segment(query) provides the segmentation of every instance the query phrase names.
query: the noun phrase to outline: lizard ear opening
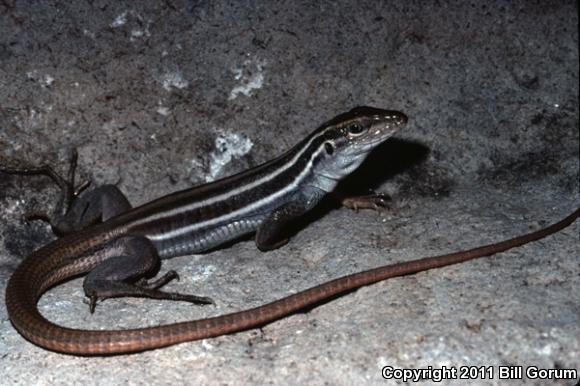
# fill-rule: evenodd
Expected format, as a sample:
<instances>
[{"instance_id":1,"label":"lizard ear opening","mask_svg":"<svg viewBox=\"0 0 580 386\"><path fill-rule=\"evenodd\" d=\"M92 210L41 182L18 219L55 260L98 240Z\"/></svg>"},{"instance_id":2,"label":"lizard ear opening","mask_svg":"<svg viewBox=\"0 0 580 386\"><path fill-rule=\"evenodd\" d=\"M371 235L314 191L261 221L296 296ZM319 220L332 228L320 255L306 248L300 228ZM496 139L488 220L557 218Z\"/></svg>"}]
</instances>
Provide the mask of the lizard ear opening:
<instances>
[{"instance_id":1,"label":"lizard ear opening","mask_svg":"<svg viewBox=\"0 0 580 386\"><path fill-rule=\"evenodd\" d=\"M333 144L330 142L325 142L324 144L325 150L328 155L333 155L335 149Z\"/></svg>"}]
</instances>

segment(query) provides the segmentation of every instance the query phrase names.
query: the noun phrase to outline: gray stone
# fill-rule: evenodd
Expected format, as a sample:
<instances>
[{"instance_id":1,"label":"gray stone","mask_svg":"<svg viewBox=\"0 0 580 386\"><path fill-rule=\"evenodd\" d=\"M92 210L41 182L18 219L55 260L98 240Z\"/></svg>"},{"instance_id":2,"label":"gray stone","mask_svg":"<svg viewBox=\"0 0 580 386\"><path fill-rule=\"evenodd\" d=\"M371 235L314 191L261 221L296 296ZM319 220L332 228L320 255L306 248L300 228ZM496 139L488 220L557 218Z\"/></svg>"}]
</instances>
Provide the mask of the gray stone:
<instances>
[{"instance_id":1,"label":"gray stone","mask_svg":"<svg viewBox=\"0 0 580 386\"><path fill-rule=\"evenodd\" d=\"M261 254L249 239L209 254L171 259L161 270L176 269L183 279L170 285L175 290L211 296L218 304L211 307L138 299L105 300L91 316L83 298L80 278L49 291L38 304L47 317L66 326L98 329L135 327L195 319L250 308L349 273L389 263L460 250L512 237L557 221L578 206L578 22L575 2L382 2L150 1L36 2L7 0L0 2L0 157L8 161L48 162L63 166L71 147L78 148L81 177L97 184L117 183L135 205L168 193L243 170L275 157L327 119L360 104L402 110L412 119L406 129L374 154L347 186L364 193L370 188L392 195L391 207L379 213L341 209L319 210L285 248ZM27 342L11 327L3 301L0 305L0 384L40 385L315 384L389 384L380 377L383 366L402 368L493 366L495 378L470 382L481 384L503 384L497 373L499 365L580 369L580 306L579 223L549 238L490 258L387 281L358 290L313 309L254 330L129 356L101 358L80 358L48 352ZM4 296L6 281L24 256L52 239L48 226L24 223L24 212L53 205L57 190L46 178L0 176L0 297ZM520 383L537 382L525 377Z\"/></svg>"}]
</instances>

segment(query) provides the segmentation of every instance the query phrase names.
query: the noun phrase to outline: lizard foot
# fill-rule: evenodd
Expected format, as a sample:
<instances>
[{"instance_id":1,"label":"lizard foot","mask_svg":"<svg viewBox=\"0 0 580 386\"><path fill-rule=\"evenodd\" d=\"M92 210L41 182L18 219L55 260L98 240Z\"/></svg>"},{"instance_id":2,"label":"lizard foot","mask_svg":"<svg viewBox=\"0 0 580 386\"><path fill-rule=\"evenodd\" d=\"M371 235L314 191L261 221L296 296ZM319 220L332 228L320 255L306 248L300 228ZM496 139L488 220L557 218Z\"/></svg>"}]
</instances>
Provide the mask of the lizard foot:
<instances>
[{"instance_id":1,"label":"lizard foot","mask_svg":"<svg viewBox=\"0 0 580 386\"><path fill-rule=\"evenodd\" d=\"M371 194L367 195L361 196L342 198L342 205L350 209L357 211L360 209L368 209L377 210L388 207L388 203L391 199L389 195L383 194Z\"/></svg>"},{"instance_id":2,"label":"lizard foot","mask_svg":"<svg viewBox=\"0 0 580 386\"><path fill-rule=\"evenodd\" d=\"M167 292L157 289L174 279L178 279L178 274L174 271L170 271L161 277L152 281L141 279L134 284L122 282L113 282L109 281L98 283L93 283L102 288L95 289L95 287L86 293L89 301L89 309L93 314L97 303L110 298L127 297L140 297L165 300L183 301L199 305L215 304L212 298L188 294L184 294L175 292Z\"/></svg>"},{"instance_id":3,"label":"lizard foot","mask_svg":"<svg viewBox=\"0 0 580 386\"><path fill-rule=\"evenodd\" d=\"M49 214L45 212L31 212L25 214L25 221L36 220L41 220L49 223L54 231L58 230L58 224L65 215L75 198L90 185L90 181L85 181L78 186L75 186L75 175L78 157L78 152L74 148L70 155L69 167L66 178L57 173L50 165L14 167L0 167L0 171L11 174L24 175L43 175L52 179L61 190L61 195L53 213Z\"/></svg>"}]
</instances>

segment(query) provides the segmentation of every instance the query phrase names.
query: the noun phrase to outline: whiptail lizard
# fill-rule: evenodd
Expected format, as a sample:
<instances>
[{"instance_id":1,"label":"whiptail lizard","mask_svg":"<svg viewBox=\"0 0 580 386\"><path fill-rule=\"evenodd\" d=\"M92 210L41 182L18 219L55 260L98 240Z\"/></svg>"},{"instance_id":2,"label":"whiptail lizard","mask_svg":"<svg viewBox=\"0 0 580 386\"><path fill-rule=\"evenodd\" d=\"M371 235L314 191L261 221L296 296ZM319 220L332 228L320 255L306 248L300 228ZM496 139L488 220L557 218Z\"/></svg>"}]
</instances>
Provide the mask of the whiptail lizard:
<instances>
[{"instance_id":1,"label":"whiptail lizard","mask_svg":"<svg viewBox=\"0 0 580 386\"><path fill-rule=\"evenodd\" d=\"M249 233L256 232L255 243L260 250L274 249L286 243L285 229L288 224L311 209L345 177L357 168L372 150L385 141L407 123L404 113L367 107L358 107L329 121L280 157L239 174L221 180L168 195L133 209L118 189L110 184L78 196L74 183L75 158L66 181L47 166L36 168L0 168L4 172L19 174L44 174L54 179L63 190L63 198L57 208L57 215L49 219L55 232L64 236L39 249L26 258L10 278L6 291L6 304L10 319L17 330L31 342L48 349L66 353L84 355L100 355L137 352L244 330L263 325L342 293L395 276L405 275L497 253L542 238L571 224L579 215L578 210L560 222L542 230L495 244L457 253L385 266L343 277L250 310L194 321L128 330L76 330L56 325L44 318L37 309L37 301L48 289L73 277L87 273L83 286L93 312L97 300L123 296L136 296L187 301L202 304L212 303L211 299L199 296L164 292L158 289L178 276L173 270L155 280L148 281L144 279L157 269L161 259L207 251ZM381 203L381 196L367 196L350 202L350 206L371 208Z\"/></svg>"}]
</instances>

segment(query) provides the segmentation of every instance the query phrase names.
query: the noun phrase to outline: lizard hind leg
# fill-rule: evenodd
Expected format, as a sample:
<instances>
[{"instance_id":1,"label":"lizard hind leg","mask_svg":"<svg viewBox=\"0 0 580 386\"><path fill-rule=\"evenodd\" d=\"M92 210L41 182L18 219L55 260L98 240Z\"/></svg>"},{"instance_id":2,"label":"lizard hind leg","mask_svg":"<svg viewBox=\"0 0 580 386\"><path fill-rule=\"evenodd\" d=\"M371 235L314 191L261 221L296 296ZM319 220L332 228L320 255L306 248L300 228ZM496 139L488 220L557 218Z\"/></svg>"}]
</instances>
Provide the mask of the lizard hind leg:
<instances>
[{"instance_id":1,"label":"lizard hind leg","mask_svg":"<svg viewBox=\"0 0 580 386\"><path fill-rule=\"evenodd\" d=\"M75 188L75 177L78 155L76 149L73 149L70 158L70 163L66 179L57 173L50 165L45 164L38 166L22 166L14 167L0 166L0 171L11 174L26 175L43 175L52 179L58 186L61 190L61 196L56 206L53 214L49 214L42 212L29 213L26 219L40 219L51 223L52 219L62 217L66 212L77 195L89 185L88 181Z\"/></svg>"},{"instance_id":2,"label":"lizard hind leg","mask_svg":"<svg viewBox=\"0 0 580 386\"><path fill-rule=\"evenodd\" d=\"M82 229L93 224L104 221L123 213L131 209L131 205L122 192L116 186L107 184L86 192L75 198L66 214L54 220L51 224L56 233L60 235L71 233Z\"/></svg>"},{"instance_id":3,"label":"lizard hind leg","mask_svg":"<svg viewBox=\"0 0 580 386\"><path fill-rule=\"evenodd\" d=\"M102 261L88 274L83 283L85 294L89 299L91 314L94 311L97 301L117 297L143 297L157 299L184 301L202 305L215 303L210 298L193 295L162 291L158 289L179 276L175 271L169 271L161 277L151 280L145 279L158 271L160 260L156 250L149 239L139 236L125 236L110 241L93 253L95 257Z\"/></svg>"},{"instance_id":4,"label":"lizard hind leg","mask_svg":"<svg viewBox=\"0 0 580 386\"><path fill-rule=\"evenodd\" d=\"M32 175L42 175L50 177L58 186L62 192L52 213L38 212L29 213L25 216L28 221L38 219L48 222L56 235L63 235L77 231L95 223L106 220L131 209L130 203L119 189L113 185L103 185L81 194L89 186L90 180L76 186L75 179L78 155L77 151L73 150L70 159L70 163L66 178L57 173L50 165L44 165L33 167L29 166L17 167L6 167L0 166L0 171L11 174Z\"/></svg>"}]
</instances>

